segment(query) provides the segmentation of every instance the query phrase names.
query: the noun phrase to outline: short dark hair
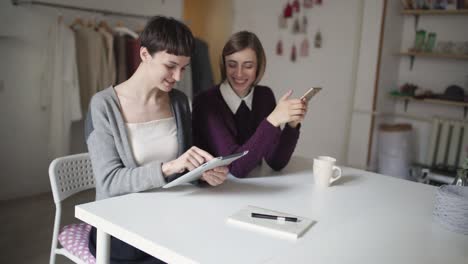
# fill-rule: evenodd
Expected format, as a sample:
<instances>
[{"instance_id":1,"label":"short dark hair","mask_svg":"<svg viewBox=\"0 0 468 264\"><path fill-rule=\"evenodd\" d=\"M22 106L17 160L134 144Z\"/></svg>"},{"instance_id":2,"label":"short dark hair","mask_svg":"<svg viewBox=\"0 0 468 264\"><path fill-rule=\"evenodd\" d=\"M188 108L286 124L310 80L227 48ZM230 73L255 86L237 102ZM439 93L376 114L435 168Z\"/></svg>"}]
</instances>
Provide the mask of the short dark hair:
<instances>
[{"instance_id":1,"label":"short dark hair","mask_svg":"<svg viewBox=\"0 0 468 264\"><path fill-rule=\"evenodd\" d=\"M151 18L149 22L145 26L140 36L141 47L145 47L152 56L155 52L163 51L178 56L185 56L189 57L192 55L194 47L194 38L192 33L186 25L179 21L173 18L161 16L156 16Z\"/></svg>"},{"instance_id":2,"label":"short dark hair","mask_svg":"<svg viewBox=\"0 0 468 264\"><path fill-rule=\"evenodd\" d=\"M232 35L225 45L223 49L220 61L220 69L222 81L223 83L227 77L226 68L225 57L237 52L238 52L247 48L251 48L256 54L257 61L257 65L256 78L253 84L255 85L259 83L263 76L265 71L266 65L266 58L264 50L262 45L260 41L257 36L253 33L248 31L241 31Z\"/></svg>"}]
</instances>

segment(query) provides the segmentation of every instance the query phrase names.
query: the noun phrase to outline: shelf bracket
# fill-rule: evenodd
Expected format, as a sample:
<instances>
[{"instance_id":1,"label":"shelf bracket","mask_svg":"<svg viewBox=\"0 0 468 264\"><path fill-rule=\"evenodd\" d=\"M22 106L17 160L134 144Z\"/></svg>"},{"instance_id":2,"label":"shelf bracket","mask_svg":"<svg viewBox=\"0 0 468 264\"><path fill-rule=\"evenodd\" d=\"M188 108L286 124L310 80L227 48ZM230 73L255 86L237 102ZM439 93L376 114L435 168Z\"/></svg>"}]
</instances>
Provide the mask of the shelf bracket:
<instances>
[{"instance_id":1,"label":"shelf bracket","mask_svg":"<svg viewBox=\"0 0 468 264\"><path fill-rule=\"evenodd\" d=\"M468 113L468 106L465 105L463 108L464 108L464 116L462 117L466 118Z\"/></svg>"},{"instance_id":2,"label":"shelf bracket","mask_svg":"<svg viewBox=\"0 0 468 264\"><path fill-rule=\"evenodd\" d=\"M414 27L416 33L418 27L419 21L419 14L415 14L414 17Z\"/></svg>"},{"instance_id":3,"label":"shelf bracket","mask_svg":"<svg viewBox=\"0 0 468 264\"><path fill-rule=\"evenodd\" d=\"M414 65L415 57L414 55L410 55L410 72L412 70Z\"/></svg>"},{"instance_id":4,"label":"shelf bracket","mask_svg":"<svg viewBox=\"0 0 468 264\"><path fill-rule=\"evenodd\" d=\"M404 99L404 111L406 114L408 107L408 105L410 100L408 99Z\"/></svg>"}]
</instances>

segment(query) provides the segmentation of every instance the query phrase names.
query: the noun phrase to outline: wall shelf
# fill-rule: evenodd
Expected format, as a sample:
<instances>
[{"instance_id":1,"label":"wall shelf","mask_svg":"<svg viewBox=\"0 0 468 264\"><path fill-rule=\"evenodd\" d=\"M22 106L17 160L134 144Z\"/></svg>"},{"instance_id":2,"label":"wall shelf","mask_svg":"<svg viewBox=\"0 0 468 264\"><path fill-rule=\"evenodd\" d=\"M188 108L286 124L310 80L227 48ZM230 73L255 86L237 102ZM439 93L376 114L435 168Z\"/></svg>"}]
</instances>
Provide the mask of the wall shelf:
<instances>
[{"instance_id":1,"label":"wall shelf","mask_svg":"<svg viewBox=\"0 0 468 264\"><path fill-rule=\"evenodd\" d=\"M401 52L397 55L404 56L424 57L435 58L440 58L455 59L468 60L468 55L466 54L456 54L446 53L442 53L418 52Z\"/></svg>"},{"instance_id":2,"label":"wall shelf","mask_svg":"<svg viewBox=\"0 0 468 264\"><path fill-rule=\"evenodd\" d=\"M402 14L407 15L468 15L468 9L447 10L443 10L431 9L427 10L419 9L405 9L407 10L402 10Z\"/></svg>"},{"instance_id":3,"label":"wall shelf","mask_svg":"<svg viewBox=\"0 0 468 264\"><path fill-rule=\"evenodd\" d=\"M468 9L445 10L431 9L423 10L425 9L404 9L401 11L403 15L413 15L415 19L414 22L415 33L417 30L419 21L419 17L422 15L468 15Z\"/></svg>"},{"instance_id":4,"label":"wall shelf","mask_svg":"<svg viewBox=\"0 0 468 264\"><path fill-rule=\"evenodd\" d=\"M396 100L400 100L404 102L404 111L407 112L407 108L409 103L412 102L417 102L430 104L445 105L453 106L458 107L463 107L463 116L465 119L468 113L468 102L463 102L453 101L438 99L431 98L419 99L409 96L391 95L390 96L390 97Z\"/></svg>"},{"instance_id":5,"label":"wall shelf","mask_svg":"<svg viewBox=\"0 0 468 264\"><path fill-rule=\"evenodd\" d=\"M466 54L459 54L443 53L417 52L413 52L409 51L407 52L401 52L397 53L397 55L402 56L409 56L410 58L410 70L412 70L414 63L415 57L435 58L446 59L467 60L468 60L468 55Z\"/></svg>"}]
</instances>

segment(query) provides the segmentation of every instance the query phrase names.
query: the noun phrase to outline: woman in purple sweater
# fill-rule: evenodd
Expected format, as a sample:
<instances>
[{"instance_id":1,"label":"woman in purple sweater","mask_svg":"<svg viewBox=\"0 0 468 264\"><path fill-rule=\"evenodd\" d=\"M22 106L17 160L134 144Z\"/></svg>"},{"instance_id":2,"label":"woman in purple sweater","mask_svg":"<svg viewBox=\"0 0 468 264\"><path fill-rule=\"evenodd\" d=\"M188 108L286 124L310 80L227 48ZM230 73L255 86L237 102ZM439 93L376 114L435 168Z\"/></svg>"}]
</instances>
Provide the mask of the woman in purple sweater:
<instances>
[{"instance_id":1,"label":"woman in purple sweater","mask_svg":"<svg viewBox=\"0 0 468 264\"><path fill-rule=\"evenodd\" d=\"M264 159L270 167L276 170L280 170L286 166L295 148L299 135L300 122L304 119L307 109L307 104L301 99L289 99L292 91L287 92L277 103L272 91L269 87L258 85L265 71L266 59L262 45L255 34L245 31L233 34L223 48L220 68L222 80L220 84L198 95L193 101L192 124L194 145L206 150L216 156L227 155L243 151L249 150L248 154L234 162L230 165L230 172L235 176L241 178L245 177Z\"/></svg>"}]
</instances>

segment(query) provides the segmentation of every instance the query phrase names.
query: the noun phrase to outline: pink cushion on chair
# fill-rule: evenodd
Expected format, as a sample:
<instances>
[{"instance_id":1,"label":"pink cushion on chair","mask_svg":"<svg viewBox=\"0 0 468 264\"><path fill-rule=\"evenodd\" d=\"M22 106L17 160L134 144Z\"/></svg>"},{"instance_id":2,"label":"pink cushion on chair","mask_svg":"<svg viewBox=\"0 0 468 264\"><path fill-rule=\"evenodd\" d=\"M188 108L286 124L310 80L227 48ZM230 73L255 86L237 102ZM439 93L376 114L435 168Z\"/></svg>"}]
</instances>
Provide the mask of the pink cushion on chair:
<instances>
[{"instance_id":1,"label":"pink cushion on chair","mask_svg":"<svg viewBox=\"0 0 468 264\"><path fill-rule=\"evenodd\" d=\"M82 260L86 263L91 264L95 264L96 262L95 258L90 252L88 246L89 240L88 242L91 226L82 222L77 224L72 224L64 226L59 234L58 239L63 248L64 248L72 254Z\"/></svg>"}]
</instances>

